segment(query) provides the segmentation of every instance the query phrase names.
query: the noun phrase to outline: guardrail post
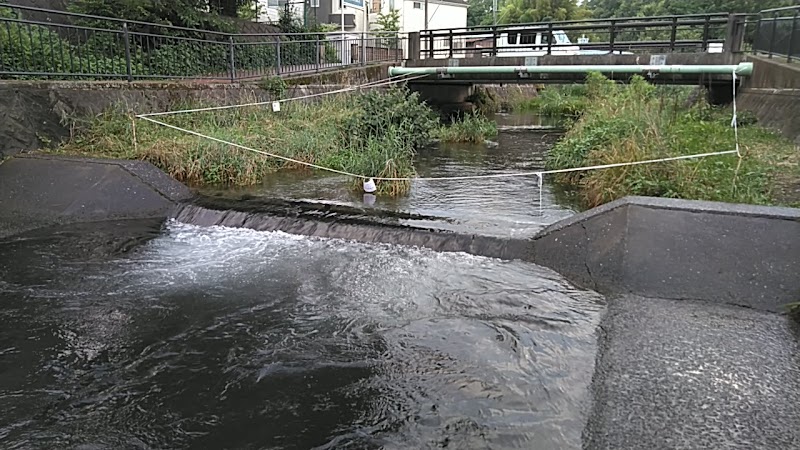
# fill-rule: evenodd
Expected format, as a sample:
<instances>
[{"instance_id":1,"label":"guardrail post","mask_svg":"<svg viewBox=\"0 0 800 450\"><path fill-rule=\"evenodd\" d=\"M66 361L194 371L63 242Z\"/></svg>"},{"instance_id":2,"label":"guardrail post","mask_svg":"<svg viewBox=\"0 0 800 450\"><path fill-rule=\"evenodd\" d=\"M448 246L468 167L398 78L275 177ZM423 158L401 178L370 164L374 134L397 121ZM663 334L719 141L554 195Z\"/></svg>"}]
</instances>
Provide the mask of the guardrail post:
<instances>
[{"instance_id":1,"label":"guardrail post","mask_svg":"<svg viewBox=\"0 0 800 450\"><path fill-rule=\"evenodd\" d=\"M796 11L793 17L792 24L791 32L789 36L789 42L787 54L787 62L792 62L794 49L794 45L793 45L795 38L795 33L798 32L797 22L800 11Z\"/></svg>"},{"instance_id":2,"label":"guardrail post","mask_svg":"<svg viewBox=\"0 0 800 450\"><path fill-rule=\"evenodd\" d=\"M229 71L230 79L231 83L234 83L236 79L235 66L234 43L233 35L229 35Z\"/></svg>"},{"instance_id":3,"label":"guardrail post","mask_svg":"<svg viewBox=\"0 0 800 450\"><path fill-rule=\"evenodd\" d=\"M127 22L124 22L122 27L123 29L124 46L125 52L126 70L127 80L129 83L133 81L132 70L131 56L130 47L129 32Z\"/></svg>"},{"instance_id":4,"label":"guardrail post","mask_svg":"<svg viewBox=\"0 0 800 450\"><path fill-rule=\"evenodd\" d=\"M724 51L728 53L741 53L745 31L744 20L744 16L739 14L729 14L724 45Z\"/></svg>"},{"instance_id":5,"label":"guardrail post","mask_svg":"<svg viewBox=\"0 0 800 450\"><path fill-rule=\"evenodd\" d=\"M670 52L674 52L677 38L678 17L673 17L672 20L670 38Z\"/></svg>"},{"instance_id":6,"label":"guardrail post","mask_svg":"<svg viewBox=\"0 0 800 450\"><path fill-rule=\"evenodd\" d=\"M453 30L451 29L450 28L448 37L449 41L449 58L453 58Z\"/></svg>"},{"instance_id":7,"label":"guardrail post","mask_svg":"<svg viewBox=\"0 0 800 450\"><path fill-rule=\"evenodd\" d=\"M417 60L421 59L421 43L420 32L412 32L408 34L408 56L409 60Z\"/></svg>"},{"instance_id":8,"label":"guardrail post","mask_svg":"<svg viewBox=\"0 0 800 450\"><path fill-rule=\"evenodd\" d=\"M710 16L705 16L704 24L703 27L703 31L702 46L701 50L705 53L708 49L708 45L710 26Z\"/></svg>"},{"instance_id":9,"label":"guardrail post","mask_svg":"<svg viewBox=\"0 0 800 450\"><path fill-rule=\"evenodd\" d=\"M768 58L772 58L773 54L776 31L778 17L777 13L773 13L772 22L772 30L770 38L768 53Z\"/></svg>"},{"instance_id":10,"label":"guardrail post","mask_svg":"<svg viewBox=\"0 0 800 450\"><path fill-rule=\"evenodd\" d=\"M614 50L615 34L615 20L610 20L609 33L609 52L613 54Z\"/></svg>"},{"instance_id":11,"label":"guardrail post","mask_svg":"<svg viewBox=\"0 0 800 450\"><path fill-rule=\"evenodd\" d=\"M281 72L281 41L280 36L277 37L276 46L276 75L280 76ZM341 56L342 60L344 56ZM343 52L341 52L342 54L343 55Z\"/></svg>"},{"instance_id":12,"label":"guardrail post","mask_svg":"<svg viewBox=\"0 0 800 450\"><path fill-rule=\"evenodd\" d=\"M492 53L491 53L494 58L495 56L496 58L498 49L497 47L498 31L496 26L493 26L492 29Z\"/></svg>"},{"instance_id":13,"label":"guardrail post","mask_svg":"<svg viewBox=\"0 0 800 450\"><path fill-rule=\"evenodd\" d=\"M548 22L548 30L547 32L548 36L547 51L547 55L551 55L552 50L553 30L553 26L552 22Z\"/></svg>"}]
</instances>

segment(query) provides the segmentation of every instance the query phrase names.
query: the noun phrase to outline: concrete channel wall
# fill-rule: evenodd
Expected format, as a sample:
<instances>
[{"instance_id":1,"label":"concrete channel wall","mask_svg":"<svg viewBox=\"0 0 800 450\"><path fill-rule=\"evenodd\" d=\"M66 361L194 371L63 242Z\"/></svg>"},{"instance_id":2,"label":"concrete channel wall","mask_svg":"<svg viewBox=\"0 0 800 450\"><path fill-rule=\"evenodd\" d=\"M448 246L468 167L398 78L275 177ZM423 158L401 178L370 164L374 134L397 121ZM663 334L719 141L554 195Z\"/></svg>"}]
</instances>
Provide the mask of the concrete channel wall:
<instances>
[{"instance_id":1,"label":"concrete channel wall","mask_svg":"<svg viewBox=\"0 0 800 450\"><path fill-rule=\"evenodd\" d=\"M775 312L782 311L783 305L800 299L800 209L638 197L627 197L557 223L541 232L533 239L530 260L558 271L578 284L606 293L632 293L643 296L674 299L715 301Z\"/></svg>"},{"instance_id":2,"label":"concrete channel wall","mask_svg":"<svg viewBox=\"0 0 800 450\"><path fill-rule=\"evenodd\" d=\"M192 198L193 194L189 189L149 163L138 161L74 158L30 155L13 158L0 164L0 238L32 229L62 224L92 222L97 221L154 218L165 218L175 203Z\"/></svg>"}]
</instances>

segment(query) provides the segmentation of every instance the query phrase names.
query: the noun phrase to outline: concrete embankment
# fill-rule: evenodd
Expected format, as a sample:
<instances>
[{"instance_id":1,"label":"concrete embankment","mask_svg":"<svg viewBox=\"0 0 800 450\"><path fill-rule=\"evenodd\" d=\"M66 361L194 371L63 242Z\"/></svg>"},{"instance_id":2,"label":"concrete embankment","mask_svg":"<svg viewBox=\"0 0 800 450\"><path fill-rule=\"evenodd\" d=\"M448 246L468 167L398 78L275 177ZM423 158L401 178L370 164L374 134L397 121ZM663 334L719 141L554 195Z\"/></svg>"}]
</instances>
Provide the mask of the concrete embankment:
<instances>
[{"instance_id":1,"label":"concrete embankment","mask_svg":"<svg viewBox=\"0 0 800 450\"><path fill-rule=\"evenodd\" d=\"M188 200L193 195L190 190L149 163L138 161L74 158L30 155L23 157L17 157L0 164L0 237L18 233L26 230L60 224L125 219L165 218L176 202Z\"/></svg>"},{"instance_id":2,"label":"concrete embankment","mask_svg":"<svg viewBox=\"0 0 800 450\"><path fill-rule=\"evenodd\" d=\"M800 85L800 65L780 62L777 57L772 59L764 56L747 55L746 60L754 64L753 76L745 80L743 87L737 98L740 109L753 112L761 125L778 131L786 137L793 140L795 144L800 145Z\"/></svg>"}]
</instances>

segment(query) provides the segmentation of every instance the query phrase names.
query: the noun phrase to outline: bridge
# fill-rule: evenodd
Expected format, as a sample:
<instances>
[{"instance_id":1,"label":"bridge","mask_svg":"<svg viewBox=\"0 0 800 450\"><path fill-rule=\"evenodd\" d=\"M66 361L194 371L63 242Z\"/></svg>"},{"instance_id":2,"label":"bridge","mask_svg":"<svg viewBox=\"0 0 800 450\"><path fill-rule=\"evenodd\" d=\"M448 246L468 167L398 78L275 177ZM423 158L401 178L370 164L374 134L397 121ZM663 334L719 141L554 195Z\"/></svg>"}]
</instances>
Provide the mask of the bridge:
<instances>
[{"instance_id":1,"label":"bridge","mask_svg":"<svg viewBox=\"0 0 800 450\"><path fill-rule=\"evenodd\" d=\"M748 61L747 52L781 53L790 60L800 49L791 48L800 33L795 7L776 10L794 12L791 24L791 34L784 37L786 27L782 17L767 17L764 13L757 15L720 13L716 14L613 18L422 31L409 36L407 59L402 67L389 68L389 76L414 75L412 87L431 103L448 104L463 102L475 84L505 84L509 83L564 84L583 82L588 71L603 72L608 78L624 82L639 73L655 84L702 85L708 88L711 101L718 104L731 102L734 72L739 79L753 75L753 63Z\"/></svg>"}]
</instances>

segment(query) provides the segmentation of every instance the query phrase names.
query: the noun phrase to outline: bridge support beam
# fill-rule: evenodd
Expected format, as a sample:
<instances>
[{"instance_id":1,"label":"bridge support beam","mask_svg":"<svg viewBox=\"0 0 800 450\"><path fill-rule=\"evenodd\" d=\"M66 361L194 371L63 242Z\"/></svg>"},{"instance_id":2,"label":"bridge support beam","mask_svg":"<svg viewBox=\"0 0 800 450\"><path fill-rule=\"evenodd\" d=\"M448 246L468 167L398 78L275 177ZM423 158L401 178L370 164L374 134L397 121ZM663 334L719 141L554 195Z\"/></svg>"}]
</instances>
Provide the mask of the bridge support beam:
<instances>
[{"instance_id":1,"label":"bridge support beam","mask_svg":"<svg viewBox=\"0 0 800 450\"><path fill-rule=\"evenodd\" d=\"M472 111L475 106L468 102L468 98L474 93L473 84L441 84L419 83L409 83L408 86L411 91L419 94L421 99L446 116Z\"/></svg>"}]
</instances>

